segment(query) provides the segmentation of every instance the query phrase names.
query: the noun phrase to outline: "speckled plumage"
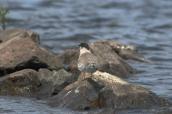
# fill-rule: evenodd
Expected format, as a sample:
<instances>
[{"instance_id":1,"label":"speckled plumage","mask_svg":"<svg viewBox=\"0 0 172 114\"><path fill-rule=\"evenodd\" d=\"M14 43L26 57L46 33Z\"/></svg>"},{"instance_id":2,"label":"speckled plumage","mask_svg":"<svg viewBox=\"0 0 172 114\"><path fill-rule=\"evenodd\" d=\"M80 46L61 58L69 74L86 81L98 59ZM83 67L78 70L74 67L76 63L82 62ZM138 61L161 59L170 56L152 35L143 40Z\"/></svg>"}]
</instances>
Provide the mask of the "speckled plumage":
<instances>
[{"instance_id":1,"label":"speckled plumage","mask_svg":"<svg viewBox=\"0 0 172 114\"><path fill-rule=\"evenodd\" d=\"M96 71L97 69L97 61L98 63L97 58L93 53L92 55L91 51L83 47L80 47L80 54L78 60L78 68L81 72L85 72L92 73Z\"/></svg>"}]
</instances>

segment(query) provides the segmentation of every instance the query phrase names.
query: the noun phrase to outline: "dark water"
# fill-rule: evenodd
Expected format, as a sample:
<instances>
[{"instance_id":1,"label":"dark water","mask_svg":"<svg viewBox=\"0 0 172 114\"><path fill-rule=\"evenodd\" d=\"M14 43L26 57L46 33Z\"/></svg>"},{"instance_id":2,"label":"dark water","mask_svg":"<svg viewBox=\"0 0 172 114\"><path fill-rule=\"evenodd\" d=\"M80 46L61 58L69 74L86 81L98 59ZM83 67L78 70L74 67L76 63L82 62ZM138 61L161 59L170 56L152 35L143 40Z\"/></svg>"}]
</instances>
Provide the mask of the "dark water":
<instances>
[{"instance_id":1,"label":"dark water","mask_svg":"<svg viewBox=\"0 0 172 114\"><path fill-rule=\"evenodd\" d=\"M86 41L91 42L100 39L112 39L120 41L124 43L136 45L147 58L152 60L155 64L142 64L134 62L129 62L135 67L142 72L129 79L130 82L138 83L150 89L159 95L172 100L172 29L172 0L0 0L0 5L10 8L10 13L8 16L10 21L7 26L12 29L16 27L30 29L39 33L41 37L42 44L55 52L59 52L65 48L76 46L79 42ZM5 114L42 114L46 113L51 114L72 114L72 112L60 109L53 109L39 102L25 99L0 97L0 113Z\"/></svg>"}]
</instances>

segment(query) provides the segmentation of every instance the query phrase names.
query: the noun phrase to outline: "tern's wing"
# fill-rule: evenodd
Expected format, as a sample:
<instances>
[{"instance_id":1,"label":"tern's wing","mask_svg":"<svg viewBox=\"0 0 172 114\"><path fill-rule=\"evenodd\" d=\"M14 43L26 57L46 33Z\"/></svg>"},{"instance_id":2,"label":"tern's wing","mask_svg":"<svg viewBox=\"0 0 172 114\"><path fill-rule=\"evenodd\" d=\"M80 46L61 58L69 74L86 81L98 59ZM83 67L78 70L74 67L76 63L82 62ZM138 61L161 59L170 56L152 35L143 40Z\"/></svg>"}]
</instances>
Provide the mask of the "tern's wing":
<instances>
[{"instance_id":1,"label":"tern's wing","mask_svg":"<svg viewBox=\"0 0 172 114\"><path fill-rule=\"evenodd\" d=\"M92 65L92 64L96 65L98 62L97 57L91 53L85 53L81 55L80 55L78 60L78 64L79 63L86 65Z\"/></svg>"}]
</instances>

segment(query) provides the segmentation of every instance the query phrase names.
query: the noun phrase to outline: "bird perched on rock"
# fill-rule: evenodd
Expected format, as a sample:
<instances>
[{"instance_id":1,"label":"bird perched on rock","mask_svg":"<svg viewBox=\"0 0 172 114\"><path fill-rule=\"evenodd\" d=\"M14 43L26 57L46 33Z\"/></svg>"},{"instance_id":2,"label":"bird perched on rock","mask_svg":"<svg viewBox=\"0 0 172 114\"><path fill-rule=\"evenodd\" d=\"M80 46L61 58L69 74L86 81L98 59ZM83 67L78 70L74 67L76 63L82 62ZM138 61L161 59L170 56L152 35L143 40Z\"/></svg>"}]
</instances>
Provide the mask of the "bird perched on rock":
<instances>
[{"instance_id":1,"label":"bird perched on rock","mask_svg":"<svg viewBox=\"0 0 172 114\"><path fill-rule=\"evenodd\" d=\"M98 62L97 57L92 53L90 48L88 44L86 43L82 43L78 46L80 46L80 52L78 60L78 70L80 70L82 72L88 73L92 73L96 71L98 67L98 63L97 65Z\"/></svg>"}]
</instances>

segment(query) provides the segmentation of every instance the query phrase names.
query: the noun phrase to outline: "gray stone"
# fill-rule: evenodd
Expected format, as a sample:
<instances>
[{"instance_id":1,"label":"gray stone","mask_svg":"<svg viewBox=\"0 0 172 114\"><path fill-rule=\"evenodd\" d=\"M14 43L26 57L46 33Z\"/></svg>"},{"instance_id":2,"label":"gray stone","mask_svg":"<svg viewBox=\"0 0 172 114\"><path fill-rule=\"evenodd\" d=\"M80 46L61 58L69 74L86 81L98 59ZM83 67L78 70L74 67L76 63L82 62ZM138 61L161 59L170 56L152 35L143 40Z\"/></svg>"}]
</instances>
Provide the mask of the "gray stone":
<instances>
[{"instance_id":1,"label":"gray stone","mask_svg":"<svg viewBox=\"0 0 172 114\"><path fill-rule=\"evenodd\" d=\"M78 81L74 83L71 84L65 88L57 95L53 97L48 100L48 104L54 107L57 106L57 107L68 108L75 110L88 110L99 107L98 94L96 90L91 84L89 81L85 80L86 81Z\"/></svg>"},{"instance_id":2,"label":"gray stone","mask_svg":"<svg viewBox=\"0 0 172 114\"><path fill-rule=\"evenodd\" d=\"M0 78L0 95L7 95L20 96L31 97L35 96L38 90L38 88L40 85L40 83L38 77L38 73L35 71L31 69L25 69L20 71L19 71L8 75Z\"/></svg>"},{"instance_id":3,"label":"gray stone","mask_svg":"<svg viewBox=\"0 0 172 114\"><path fill-rule=\"evenodd\" d=\"M0 45L0 71L1 75L23 69L28 68L34 69L37 70L40 68L44 68L53 69L57 70L63 67L63 66L60 59L54 54L50 52L44 48L41 47L30 39L28 38L14 38L5 42Z\"/></svg>"},{"instance_id":4,"label":"gray stone","mask_svg":"<svg viewBox=\"0 0 172 114\"><path fill-rule=\"evenodd\" d=\"M90 73L82 73L79 78L76 82L69 85L63 89L60 93L48 100L48 102L51 106L55 106L77 110L87 110L91 109L108 108L112 108L116 110L129 109L131 109L136 108L134 109L143 108L148 108L158 106L169 106L170 104L168 101L160 97L159 97L152 92L145 88L138 85L134 85L127 82L123 80L116 76L104 72L96 71L95 73L91 75Z\"/></svg>"},{"instance_id":5,"label":"gray stone","mask_svg":"<svg viewBox=\"0 0 172 114\"><path fill-rule=\"evenodd\" d=\"M39 96L44 97L49 97L57 94L69 84L73 82L74 82L74 78L73 78L71 73L69 73L63 69L61 69L57 71L53 70L54 71L51 71L47 69L40 69L39 72L39 79L41 83L40 92L39 91Z\"/></svg>"},{"instance_id":6,"label":"gray stone","mask_svg":"<svg viewBox=\"0 0 172 114\"><path fill-rule=\"evenodd\" d=\"M112 75L108 73L96 71L94 74L91 78L96 82L102 85L104 85L104 88L99 91L100 100L101 98L104 103L104 107L110 108L111 107L115 109L122 109L143 108L148 108L156 106L167 106L171 104L166 100L158 96L149 90L141 86L137 85L131 84L121 79L116 76Z\"/></svg>"},{"instance_id":7,"label":"gray stone","mask_svg":"<svg viewBox=\"0 0 172 114\"><path fill-rule=\"evenodd\" d=\"M0 32L0 40L1 44L3 42L5 42L11 39L16 38L29 38L33 40L35 42L39 44L40 42L39 35L37 33L24 29L9 29L1 31Z\"/></svg>"}]
</instances>

